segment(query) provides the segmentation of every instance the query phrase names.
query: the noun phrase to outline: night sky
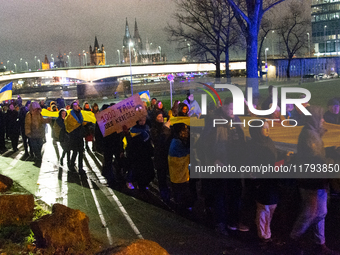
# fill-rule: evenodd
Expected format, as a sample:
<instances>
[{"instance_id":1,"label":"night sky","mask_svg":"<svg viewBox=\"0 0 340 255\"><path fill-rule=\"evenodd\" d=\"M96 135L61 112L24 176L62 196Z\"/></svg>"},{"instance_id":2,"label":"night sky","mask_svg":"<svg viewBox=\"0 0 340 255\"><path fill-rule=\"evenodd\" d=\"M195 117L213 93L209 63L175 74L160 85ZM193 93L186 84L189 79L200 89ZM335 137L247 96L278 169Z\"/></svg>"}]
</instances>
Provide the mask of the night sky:
<instances>
[{"instance_id":1,"label":"night sky","mask_svg":"<svg viewBox=\"0 0 340 255\"><path fill-rule=\"evenodd\" d=\"M135 17L138 24L139 32L144 45L147 37L154 47L161 46L162 52L166 53L168 60L177 60L181 59L182 54L176 53L176 44L169 44L164 29L168 22L175 22L171 17L175 10L175 4L170 0L63 0L17 0L11 1L0 0L1 9L0 22L0 43L1 47L0 61L6 65L9 59L9 69L14 69L13 63L17 64L18 72L20 68L20 58L23 59L23 69L27 60L30 68L34 69L34 55L43 62L45 54L50 58L52 53L55 60L59 52L68 54L71 50L71 58L72 66L79 65L78 54L84 50L89 51L89 46L94 44L95 35L97 36L99 44L104 44L108 64L114 64L118 63L117 49L122 49L126 18L128 19L130 32L133 36Z\"/></svg>"}]
</instances>

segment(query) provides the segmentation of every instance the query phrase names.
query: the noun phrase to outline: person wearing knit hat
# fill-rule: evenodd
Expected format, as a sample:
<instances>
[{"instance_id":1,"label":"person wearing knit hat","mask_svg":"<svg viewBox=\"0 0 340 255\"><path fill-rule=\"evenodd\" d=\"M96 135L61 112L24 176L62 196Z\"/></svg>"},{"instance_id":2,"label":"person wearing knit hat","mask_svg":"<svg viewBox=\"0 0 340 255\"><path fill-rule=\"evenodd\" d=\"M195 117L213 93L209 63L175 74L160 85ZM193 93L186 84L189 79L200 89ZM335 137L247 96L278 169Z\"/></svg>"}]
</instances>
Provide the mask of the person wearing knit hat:
<instances>
[{"instance_id":1,"label":"person wearing knit hat","mask_svg":"<svg viewBox=\"0 0 340 255\"><path fill-rule=\"evenodd\" d=\"M43 141L45 137L45 124L50 122L51 118L44 119L41 113L41 107L39 103L37 102L32 102L30 105L30 109L25 118L25 134L28 138L29 136L29 141L34 158L35 164L38 167L40 167L42 162L42 157L41 150L43 145Z\"/></svg>"},{"instance_id":2,"label":"person wearing knit hat","mask_svg":"<svg viewBox=\"0 0 340 255\"><path fill-rule=\"evenodd\" d=\"M333 98L329 100L327 104L328 110L324 115L323 117L325 121L326 122L334 124L340 124L340 120L339 111L340 109L339 104L339 100Z\"/></svg>"}]
</instances>

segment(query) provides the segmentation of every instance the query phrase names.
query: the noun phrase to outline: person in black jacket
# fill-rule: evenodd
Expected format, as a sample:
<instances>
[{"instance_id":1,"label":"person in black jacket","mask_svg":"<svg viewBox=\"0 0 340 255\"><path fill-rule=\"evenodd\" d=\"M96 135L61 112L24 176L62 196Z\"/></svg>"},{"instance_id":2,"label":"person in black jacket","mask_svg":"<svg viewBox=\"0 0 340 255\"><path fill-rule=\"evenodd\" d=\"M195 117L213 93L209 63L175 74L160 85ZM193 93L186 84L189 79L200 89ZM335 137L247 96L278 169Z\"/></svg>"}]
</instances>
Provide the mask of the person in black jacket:
<instances>
[{"instance_id":1,"label":"person in black jacket","mask_svg":"<svg viewBox=\"0 0 340 255\"><path fill-rule=\"evenodd\" d=\"M267 243L271 241L271 230L270 226L273 214L277 206L279 195L278 179L266 179L256 179L254 183L256 187L256 201L257 207L256 222L258 235L261 241L262 242ZM247 149L248 151L248 164L252 166L269 165L274 166L277 159L277 151L273 142L269 135L269 124L264 119L262 127L262 122L260 120L252 122L252 126L248 128L252 139L248 143Z\"/></svg>"},{"instance_id":2,"label":"person in black jacket","mask_svg":"<svg viewBox=\"0 0 340 255\"><path fill-rule=\"evenodd\" d=\"M62 167L65 154L67 157L67 164L70 165L70 152L69 135L66 131L65 125L64 121L67 115L67 111L64 109L59 110L59 115L55 122L53 131L55 132L55 140L60 142L60 144L63 150L62 154L60 158L60 164Z\"/></svg>"},{"instance_id":3,"label":"person in black jacket","mask_svg":"<svg viewBox=\"0 0 340 255\"><path fill-rule=\"evenodd\" d=\"M26 114L28 113L30 106L31 101L29 100L28 100L25 105L26 106L21 107L19 113L19 115L20 131L22 138L25 151L25 155L23 156L29 156L28 148L29 146L29 140L27 136L25 134L25 122Z\"/></svg>"},{"instance_id":4,"label":"person in black jacket","mask_svg":"<svg viewBox=\"0 0 340 255\"><path fill-rule=\"evenodd\" d=\"M1 106L0 107L0 153L2 153L6 151L8 149L5 146L5 132L6 128L4 127L6 127L5 120L5 113L4 115L3 110Z\"/></svg>"},{"instance_id":5,"label":"person in black jacket","mask_svg":"<svg viewBox=\"0 0 340 255\"><path fill-rule=\"evenodd\" d=\"M146 190L149 183L153 180L155 175L153 161L152 162L153 150L149 130L149 128L146 124L146 115L145 117L141 117L139 121L137 121L137 125L133 126L130 130L130 136L131 136L128 140L127 149L126 147L127 157L129 168L130 174L132 174L132 179L130 175L129 180L137 182L138 186L141 191Z\"/></svg>"},{"instance_id":6,"label":"person in black jacket","mask_svg":"<svg viewBox=\"0 0 340 255\"><path fill-rule=\"evenodd\" d=\"M158 184L160 192L161 198L166 202L170 202L170 192L167 183L167 175L169 171L168 160L168 154L172 136L171 137L170 123L169 119L165 124L162 111L156 111L154 125L151 129L151 137L153 142L154 148L154 165L157 172Z\"/></svg>"},{"instance_id":7,"label":"person in black jacket","mask_svg":"<svg viewBox=\"0 0 340 255\"><path fill-rule=\"evenodd\" d=\"M14 103L9 106L9 109L6 114L6 133L10 138L13 150L16 152L16 151L18 151L17 145L18 147L18 141L20 133L20 126L18 116L19 118L18 113L15 109Z\"/></svg>"}]
</instances>

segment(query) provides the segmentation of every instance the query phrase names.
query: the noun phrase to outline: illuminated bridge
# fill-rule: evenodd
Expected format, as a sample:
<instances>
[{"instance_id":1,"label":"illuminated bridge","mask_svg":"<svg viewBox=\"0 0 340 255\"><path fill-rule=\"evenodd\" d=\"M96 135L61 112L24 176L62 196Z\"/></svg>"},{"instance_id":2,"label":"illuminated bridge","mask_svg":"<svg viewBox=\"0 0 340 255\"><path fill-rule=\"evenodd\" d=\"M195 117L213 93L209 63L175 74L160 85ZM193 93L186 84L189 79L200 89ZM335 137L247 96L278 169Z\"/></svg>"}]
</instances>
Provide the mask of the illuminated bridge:
<instances>
[{"instance_id":1,"label":"illuminated bridge","mask_svg":"<svg viewBox=\"0 0 340 255\"><path fill-rule=\"evenodd\" d=\"M115 77L130 76L130 65L125 65L123 66L104 66L69 68L43 70L27 72L23 72L0 76L0 83L9 81L22 79L52 77L61 77L81 80L89 82L111 77ZM132 75L152 74L163 73L197 72L215 71L215 65L211 63L165 63L167 64L139 65L132 65ZM245 69L245 62L234 62L230 64L231 69L236 70ZM225 64L221 63L221 70L225 70Z\"/></svg>"}]
</instances>

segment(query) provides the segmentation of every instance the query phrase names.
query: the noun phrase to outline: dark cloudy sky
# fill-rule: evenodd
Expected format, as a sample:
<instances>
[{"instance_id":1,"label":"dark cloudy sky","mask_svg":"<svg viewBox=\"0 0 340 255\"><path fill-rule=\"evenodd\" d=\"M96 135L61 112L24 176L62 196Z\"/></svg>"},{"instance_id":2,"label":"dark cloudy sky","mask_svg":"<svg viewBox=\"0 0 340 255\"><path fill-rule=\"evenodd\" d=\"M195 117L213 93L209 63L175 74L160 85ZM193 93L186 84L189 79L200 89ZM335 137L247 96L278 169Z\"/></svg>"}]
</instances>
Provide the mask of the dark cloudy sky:
<instances>
[{"instance_id":1,"label":"dark cloudy sky","mask_svg":"<svg viewBox=\"0 0 340 255\"><path fill-rule=\"evenodd\" d=\"M167 54L169 60L180 59L181 55L175 51L176 45L169 45L164 29L175 10L175 4L170 0L11 0L0 0L0 60L6 65L10 59L9 69L13 69L13 62L19 67L21 57L24 63L28 62L30 68L34 68L34 56L43 60L45 55L56 57L59 52L64 53L72 52L72 64L79 61L76 56L84 50L88 51L90 45L94 45L94 39L96 35L100 45L104 44L109 64L118 63L117 49L121 50L125 27L125 20L128 19L130 31L133 35L134 29L134 21L137 17L138 28L144 44L147 37L155 46L162 46L162 52Z\"/></svg>"}]
</instances>

